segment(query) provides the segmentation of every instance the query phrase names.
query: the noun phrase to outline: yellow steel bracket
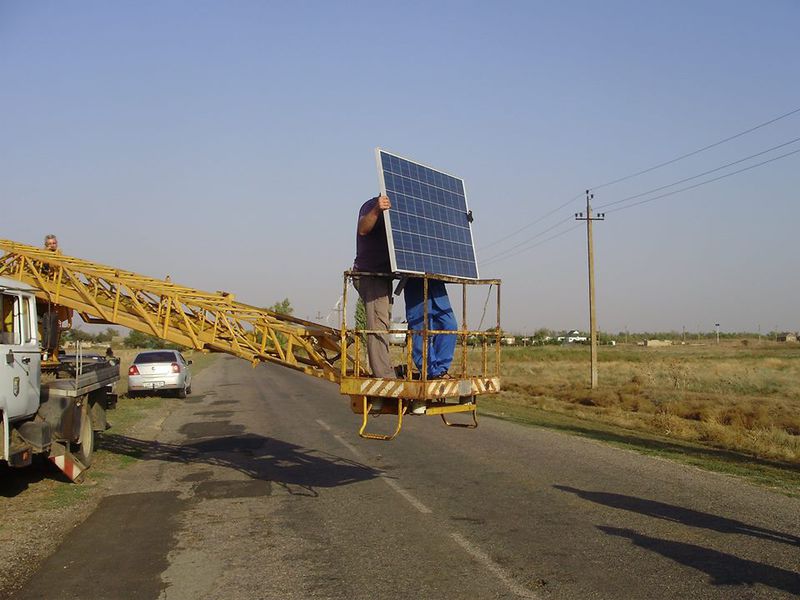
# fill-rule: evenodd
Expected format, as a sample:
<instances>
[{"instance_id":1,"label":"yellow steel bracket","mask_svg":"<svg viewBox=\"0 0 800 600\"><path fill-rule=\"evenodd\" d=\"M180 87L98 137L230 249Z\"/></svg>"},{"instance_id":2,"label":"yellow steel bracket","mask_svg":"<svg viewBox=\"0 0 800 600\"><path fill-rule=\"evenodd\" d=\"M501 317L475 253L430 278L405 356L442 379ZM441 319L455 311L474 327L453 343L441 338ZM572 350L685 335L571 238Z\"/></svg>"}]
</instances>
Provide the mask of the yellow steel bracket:
<instances>
[{"instance_id":1,"label":"yellow steel bracket","mask_svg":"<svg viewBox=\"0 0 800 600\"><path fill-rule=\"evenodd\" d=\"M453 404L437 403L430 405L427 409L426 414L431 415L439 414L445 425L451 427L459 427L472 429L477 428L478 424L477 415L477 406L476 397L472 395L470 402L461 404ZM457 423L448 421L446 415L460 412L467 412L471 413L472 419L472 423Z\"/></svg>"},{"instance_id":2,"label":"yellow steel bracket","mask_svg":"<svg viewBox=\"0 0 800 600\"><path fill-rule=\"evenodd\" d=\"M399 433L402 427L403 417L406 411L403 400L398 398L397 403L396 412L397 416L396 427L392 435L371 433L365 431L369 420L369 414L373 407L372 403L367 396L351 396L352 407L354 411L362 415L362 424L359 430L359 436L366 439L389 441L395 438ZM382 410L395 415L395 410L390 406L384 406ZM386 398L384 402L391 402L392 399ZM360 410L355 409L360 406Z\"/></svg>"}]
</instances>

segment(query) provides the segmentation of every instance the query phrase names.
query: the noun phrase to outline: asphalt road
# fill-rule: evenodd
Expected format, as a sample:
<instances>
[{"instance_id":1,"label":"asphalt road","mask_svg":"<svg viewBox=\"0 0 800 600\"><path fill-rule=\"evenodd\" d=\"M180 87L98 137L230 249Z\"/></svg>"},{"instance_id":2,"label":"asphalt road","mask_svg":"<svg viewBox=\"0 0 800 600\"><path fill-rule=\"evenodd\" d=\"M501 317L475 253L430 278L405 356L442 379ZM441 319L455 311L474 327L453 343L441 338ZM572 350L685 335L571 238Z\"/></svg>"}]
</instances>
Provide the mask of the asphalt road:
<instances>
[{"instance_id":1,"label":"asphalt road","mask_svg":"<svg viewBox=\"0 0 800 600\"><path fill-rule=\"evenodd\" d=\"M14 599L307 599L440 598L444 599L709 598L786 598L800 596L800 501L725 477L553 432L483 418L477 431L444 427L438 417L409 417L401 434L394 442L365 441L356 436L358 420L334 385L267 364L254 369L238 359L223 356L194 380L195 395L177 404L170 416L137 438L105 435L104 448L145 459L123 472L97 510L69 536ZM383 415L375 423L388 430L392 418Z\"/></svg>"}]
</instances>

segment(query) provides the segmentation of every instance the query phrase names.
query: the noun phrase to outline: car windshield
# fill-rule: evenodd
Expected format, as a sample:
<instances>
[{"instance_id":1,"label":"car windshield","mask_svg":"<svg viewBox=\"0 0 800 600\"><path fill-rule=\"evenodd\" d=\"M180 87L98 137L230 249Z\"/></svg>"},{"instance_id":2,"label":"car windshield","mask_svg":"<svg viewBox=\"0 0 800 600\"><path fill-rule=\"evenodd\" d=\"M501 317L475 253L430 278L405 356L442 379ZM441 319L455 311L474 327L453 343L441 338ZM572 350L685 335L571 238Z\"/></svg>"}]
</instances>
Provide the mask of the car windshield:
<instances>
[{"instance_id":1,"label":"car windshield","mask_svg":"<svg viewBox=\"0 0 800 600\"><path fill-rule=\"evenodd\" d=\"M175 362L176 358L174 353L166 351L162 352L151 352L139 354L136 358L134 362L138 364L173 362Z\"/></svg>"}]
</instances>

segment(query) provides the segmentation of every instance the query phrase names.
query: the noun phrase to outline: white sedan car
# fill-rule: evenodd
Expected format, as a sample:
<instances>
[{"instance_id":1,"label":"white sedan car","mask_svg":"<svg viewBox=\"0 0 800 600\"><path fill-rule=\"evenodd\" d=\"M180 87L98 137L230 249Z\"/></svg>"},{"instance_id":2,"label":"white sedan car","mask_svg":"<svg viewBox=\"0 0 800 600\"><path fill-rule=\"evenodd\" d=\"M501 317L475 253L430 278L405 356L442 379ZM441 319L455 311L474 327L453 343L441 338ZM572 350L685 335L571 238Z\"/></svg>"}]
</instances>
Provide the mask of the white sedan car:
<instances>
[{"instance_id":1,"label":"white sedan car","mask_svg":"<svg viewBox=\"0 0 800 600\"><path fill-rule=\"evenodd\" d=\"M184 398L191 393L191 373L188 366L192 364L191 360L187 361L179 351L163 349L140 352L136 357L128 372L128 390L130 395L141 392L175 392L179 398Z\"/></svg>"}]
</instances>

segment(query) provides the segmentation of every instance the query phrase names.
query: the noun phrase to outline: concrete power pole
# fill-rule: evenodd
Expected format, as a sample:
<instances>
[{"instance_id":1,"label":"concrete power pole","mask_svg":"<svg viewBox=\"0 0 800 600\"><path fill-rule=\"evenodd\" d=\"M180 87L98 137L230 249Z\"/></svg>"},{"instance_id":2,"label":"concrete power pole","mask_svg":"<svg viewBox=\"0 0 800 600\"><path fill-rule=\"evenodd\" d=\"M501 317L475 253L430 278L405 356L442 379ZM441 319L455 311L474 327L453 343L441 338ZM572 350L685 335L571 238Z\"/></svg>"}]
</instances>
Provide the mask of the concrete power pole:
<instances>
[{"instance_id":1,"label":"concrete power pole","mask_svg":"<svg viewBox=\"0 0 800 600\"><path fill-rule=\"evenodd\" d=\"M587 243L588 257L589 291L590 331L591 341L591 389L595 389L598 383L597 364L597 336L596 319L595 296L594 273L593 244L593 234L592 223L596 220L604 220L605 215L602 213L592 216L591 202L593 196L588 189L586 192L586 216L582 213L576 213L575 218L579 221L586 221L587 225Z\"/></svg>"}]
</instances>

